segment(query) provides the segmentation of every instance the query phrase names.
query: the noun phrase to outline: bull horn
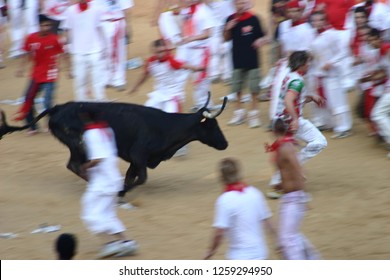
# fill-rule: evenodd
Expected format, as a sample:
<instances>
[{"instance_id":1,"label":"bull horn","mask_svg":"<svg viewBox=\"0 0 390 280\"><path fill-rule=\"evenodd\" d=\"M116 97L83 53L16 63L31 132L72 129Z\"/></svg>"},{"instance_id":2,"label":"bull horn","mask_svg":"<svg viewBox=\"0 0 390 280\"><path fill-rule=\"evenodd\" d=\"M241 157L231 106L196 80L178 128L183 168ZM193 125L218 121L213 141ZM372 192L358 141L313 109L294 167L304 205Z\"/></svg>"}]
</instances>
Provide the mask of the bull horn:
<instances>
[{"instance_id":1,"label":"bull horn","mask_svg":"<svg viewBox=\"0 0 390 280\"><path fill-rule=\"evenodd\" d=\"M209 113L211 112L205 111L203 112L203 116L206 118L213 119L219 116L223 111L226 106L228 99L227 97L224 97L222 106L221 106L220 110L214 113Z\"/></svg>"},{"instance_id":2,"label":"bull horn","mask_svg":"<svg viewBox=\"0 0 390 280\"><path fill-rule=\"evenodd\" d=\"M204 106L203 107L203 108L207 108L207 107L209 103L211 98L211 94L209 90L208 93L207 100Z\"/></svg>"}]
</instances>

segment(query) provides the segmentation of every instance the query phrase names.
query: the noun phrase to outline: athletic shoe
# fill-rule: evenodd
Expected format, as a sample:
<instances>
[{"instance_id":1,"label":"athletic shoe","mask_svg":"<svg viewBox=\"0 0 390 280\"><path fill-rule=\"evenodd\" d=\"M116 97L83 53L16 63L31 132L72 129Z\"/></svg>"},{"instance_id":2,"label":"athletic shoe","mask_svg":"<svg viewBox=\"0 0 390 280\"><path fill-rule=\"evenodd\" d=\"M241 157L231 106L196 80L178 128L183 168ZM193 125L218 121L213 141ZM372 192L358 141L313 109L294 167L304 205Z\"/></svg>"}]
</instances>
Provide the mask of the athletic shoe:
<instances>
[{"instance_id":1,"label":"athletic shoe","mask_svg":"<svg viewBox=\"0 0 390 280\"><path fill-rule=\"evenodd\" d=\"M122 247L120 252L114 255L114 257L118 257L129 256L133 255L138 251L139 247L136 241L134 240L124 240L121 245Z\"/></svg>"},{"instance_id":2,"label":"athletic shoe","mask_svg":"<svg viewBox=\"0 0 390 280\"><path fill-rule=\"evenodd\" d=\"M259 117L259 111L257 110L253 110L248 113L248 124L249 128L256 128L261 126L261 121Z\"/></svg>"},{"instance_id":3,"label":"athletic shoe","mask_svg":"<svg viewBox=\"0 0 390 280\"><path fill-rule=\"evenodd\" d=\"M390 160L390 151L387 155L387 159L388 157Z\"/></svg>"},{"instance_id":4,"label":"athletic shoe","mask_svg":"<svg viewBox=\"0 0 390 280\"><path fill-rule=\"evenodd\" d=\"M123 247L124 240L119 240L117 241L116 241L105 244L97 256L98 259L101 259L113 256L120 253L124 250Z\"/></svg>"},{"instance_id":5,"label":"athletic shoe","mask_svg":"<svg viewBox=\"0 0 390 280\"><path fill-rule=\"evenodd\" d=\"M121 209L128 210L132 210L137 208L130 203L126 202L118 202L117 207Z\"/></svg>"},{"instance_id":6,"label":"athletic shoe","mask_svg":"<svg viewBox=\"0 0 390 280\"><path fill-rule=\"evenodd\" d=\"M330 137L333 139L340 139L348 137L352 135L353 134L349 131L344 131L342 132L336 132Z\"/></svg>"},{"instance_id":7,"label":"athletic shoe","mask_svg":"<svg viewBox=\"0 0 390 280\"><path fill-rule=\"evenodd\" d=\"M227 124L231 126L239 125L245 122L245 117L246 113L245 109L237 109L239 110L235 110L232 118Z\"/></svg>"},{"instance_id":8,"label":"athletic shoe","mask_svg":"<svg viewBox=\"0 0 390 280\"><path fill-rule=\"evenodd\" d=\"M266 194L267 197L271 199L279 199L283 194L282 192L274 189L270 189Z\"/></svg>"},{"instance_id":9,"label":"athletic shoe","mask_svg":"<svg viewBox=\"0 0 390 280\"><path fill-rule=\"evenodd\" d=\"M32 136L38 134L39 133L38 129L30 129L27 131L27 134L28 136Z\"/></svg>"}]
</instances>

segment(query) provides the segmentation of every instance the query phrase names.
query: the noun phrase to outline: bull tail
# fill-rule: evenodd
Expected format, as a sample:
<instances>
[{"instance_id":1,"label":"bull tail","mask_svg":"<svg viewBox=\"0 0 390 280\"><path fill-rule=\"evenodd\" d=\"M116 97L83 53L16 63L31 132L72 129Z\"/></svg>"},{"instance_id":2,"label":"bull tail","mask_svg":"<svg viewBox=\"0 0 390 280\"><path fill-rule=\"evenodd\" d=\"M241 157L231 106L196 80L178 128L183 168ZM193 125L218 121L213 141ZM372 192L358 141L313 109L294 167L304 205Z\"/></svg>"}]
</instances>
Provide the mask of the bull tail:
<instances>
[{"instance_id":1,"label":"bull tail","mask_svg":"<svg viewBox=\"0 0 390 280\"><path fill-rule=\"evenodd\" d=\"M29 128L36 123L45 116L52 112L56 107L52 107L54 108L48 109L46 110L41 113L29 124L22 126L12 126L8 125L4 111L0 110L0 140L4 135L12 133L16 131L21 131Z\"/></svg>"}]
</instances>

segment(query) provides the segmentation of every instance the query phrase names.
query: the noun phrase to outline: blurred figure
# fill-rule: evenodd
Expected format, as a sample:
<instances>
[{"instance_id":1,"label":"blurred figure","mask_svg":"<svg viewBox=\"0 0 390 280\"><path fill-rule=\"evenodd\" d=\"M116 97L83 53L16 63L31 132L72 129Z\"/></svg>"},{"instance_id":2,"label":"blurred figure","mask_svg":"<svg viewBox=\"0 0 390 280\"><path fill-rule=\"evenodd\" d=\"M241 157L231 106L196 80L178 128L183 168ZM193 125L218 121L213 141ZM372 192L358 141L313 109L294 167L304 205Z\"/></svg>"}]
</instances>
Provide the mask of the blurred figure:
<instances>
[{"instance_id":1,"label":"blurred figure","mask_svg":"<svg viewBox=\"0 0 390 280\"><path fill-rule=\"evenodd\" d=\"M280 201L279 214L279 226L278 230L279 236L279 245L285 260L316 260L320 257L312 245L300 231L300 228L307 208L307 204L311 197L305 192L304 182L305 178L296 152L294 137L289 136L290 125L280 118L275 120L273 124L273 130L276 140L272 145L266 147L269 152L274 152L274 158L275 164L281 173L281 183L280 188L283 194Z\"/></svg>"},{"instance_id":2,"label":"blurred figure","mask_svg":"<svg viewBox=\"0 0 390 280\"><path fill-rule=\"evenodd\" d=\"M308 144L301 149L298 156L301 164L303 164L321 152L327 145L327 141L323 134L308 120L303 117L303 105L312 101L319 105L323 105L324 99L316 95L307 93L304 77L308 70L309 66L309 54L304 51L296 51L291 54L289 58L289 67L291 71L286 75L281 88L281 92L278 100L276 114L274 119L281 118L289 123L290 132L296 138ZM281 179L280 171L276 171L273 175L269 184L271 189L266 195L270 198L279 198L281 194L277 191L282 182Z\"/></svg>"},{"instance_id":3,"label":"blurred figure","mask_svg":"<svg viewBox=\"0 0 390 280\"><path fill-rule=\"evenodd\" d=\"M65 233L63 234L62 234L56 239L55 244L55 251L57 255L57 259L60 260L72 260L77 253L77 249L78 245L77 239L75 235L69 233Z\"/></svg>"},{"instance_id":4,"label":"blurred figure","mask_svg":"<svg viewBox=\"0 0 390 280\"><path fill-rule=\"evenodd\" d=\"M104 32L107 47L106 79L107 77L106 86L110 86L115 88L119 91L125 90L126 84L127 58L127 49L126 40L130 40L130 32L131 28L130 23L130 15L134 4L133 0L93 0L100 4L103 11L103 15L102 17L103 23L102 27Z\"/></svg>"},{"instance_id":5,"label":"blurred figure","mask_svg":"<svg viewBox=\"0 0 390 280\"><path fill-rule=\"evenodd\" d=\"M220 80L224 81L225 83L229 83L232 78L232 74L233 70L231 51L232 51L232 45L230 41L226 42L224 40L224 35L223 37L225 23L227 18L234 13L236 9L235 7L234 0L221 1L217 0L208 0L204 2L210 7L213 14L216 25L213 29L211 40L211 56L209 68L209 75L212 82L217 82Z\"/></svg>"},{"instance_id":6,"label":"blurred figure","mask_svg":"<svg viewBox=\"0 0 390 280\"><path fill-rule=\"evenodd\" d=\"M231 92L237 94L237 100L235 106L235 110L232 118L227 125L239 125L243 123L247 120L249 128L255 128L261 125L258 102L259 86L260 79L259 74L260 74L259 55L258 50L266 43L265 36L259 18L251 13L247 11L247 0L235 0L236 9L236 13L231 15L227 18L224 30L224 37L225 41L232 41L233 68L234 68ZM248 83L252 97L252 101L251 108L247 115L240 102L245 82Z\"/></svg>"},{"instance_id":7,"label":"blurred figure","mask_svg":"<svg viewBox=\"0 0 390 280\"><path fill-rule=\"evenodd\" d=\"M84 108L83 112L79 115L85 126L84 132L82 137L86 155L88 161L81 166L88 179L87 188L81 199L81 218L89 230L94 234L99 236L104 244L99 253L97 258L118 257L132 255L137 251L138 247L136 241L127 239L125 235L126 228L117 216L116 210L117 198L117 193L123 189L123 180L118 166L117 149L114 132L101 117L102 112L92 107Z\"/></svg>"},{"instance_id":8,"label":"blurred figure","mask_svg":"<svg viewBox=\"0 0 390 280\"><path fill-rule=\"evenodd\" d=\"M11 41L11 46L9 52L9 57L14 58L19 56L24 53L23 49L23 41L27 35L38 31L39 27L38 16L39 12L41 9L41 1L37 0L12 0L7 2L9 21L9 29Z\"/></svg>"},{"instance_id":9,"label":"blurred figure","mask_svg":"<svg viewBox=\"0 0 390 280\"><path fill-rule=\"evenodd\" d=\"M227 235L229 244L226 258L232 260L263 260L268 258L268 250L263 230L263 225L267 228L276 240L276 232L271 221L271 213L263 194L256 188L243 182L241 167L237 160L230 158L226 158L220 161L219 166L220 181L223 185L223 192L218 198L215 204L215 217L213 225L215 229L212 239L211 245L204 259L209 259L214 255L221 244L223 237Z\"/></svg>"},{"instance_id":10,"label":"blurred figure","mask_svg":"<svg viewBox=\"0 0 390 280\"><path fill-rule=\"evenodd\" d=\"M333 129L334 134L332 138L338 139L347 137L351 135L352 123L352 116L349 105L348 96L340 78L342 75L342 67L340 64L348 54L348 51L343 44L339 36L338 32L327 23L326 16L323 12L314 12L311 17L312 25L316 31L316 36L311 45L311 53L313 57L312 66L312 75L314 79L313 83L315 87L317 94L326 100L325 104L321 107L317 106L313 107L313 122L316 127L324 129Z\"/></svg>"},{"instance_id":11,"label":"blurred figure","mask_svg":"<svg viewBox=\"0 0 390 280\"><path fill-rule=\"evenodd\" d=\"M30 82L25 94L25 99L24 103L17 113L15 120L19 121L25 119L29 125L34 120L34 99L41 90L45 90L44 101L44 109L50 109L53 105L53 97L55 93L55 88L59 73L58 64L59 56L63 51L63 46L58 36L52 32L52 20L44 15L39 15L39 31L31 34L25 39L23 51L27 53L20 58L20 66L16 73L16 77L22 77L25 70L30 61L33 63ZM34 134L38 132L36 124L33 124L30 129L29 134Z\"/></svg>"},{"instance_id":12,"label":"blurred figure","mask_svg":"<svg viewBox=\"0 0 390 280\"><path fill-rule=\"evenodd\" d=\"M205 70L201 72L192 73L193 83L193 103L194 107L193 110L200 108L205 104L208 98L208 94L211 85L207 70L209 66L210 58L210 40L215 24L210 8L199 0L182 0L183 6L180 13L182 20L181 30L182 36L182 40L178 43L179 47L177 49L176 58L185 63L190 63L194 66L199 66L204 68ZM180 77L181 85L184 89L187 80L191 72L182 69ZM209 108L213 107L212 102L209 102Z\"/></svg>"},{"instance_id":13,"label":"blurred figure","mask_svg":"<svg viewBox=\"0 0 390 280\"><path fill-rule=\"evenodd\" d=\"M143 74L131 90L130 93L137 91L140 86L146 81L148 77L152 76L155 80L154 91L148 94L149 97L145 104L145 106L156 108L169 113L182 113L182 106L185 99L185 94L179 84L177 77L179 69L187 69L193 71L203 71L205 68L188 65L175 59L168 51L164 40L160 39L153 42L152 47L152 52L153 54L148 60Z\"/></svg>"},{"instance_id":14,"label":"blurred figure","mask_svg":"<svg viewBox=\"0 0 390 280\"><path fill-rule=\"evenodd\" d=\"M74 77L74 89L76 101L85 101L91 99L98 101L102 101L106 100L105 89L106 73L105 69L107 54L107 43L102 29L103 21L103 11L100 5L96 1L78 0L76 4L71 5L66 11L64 20L61 26L64 31L64 37L69 47L69 53L72 58L72 72L68 74ZM89 76L91 76L91 85L93 98L89 98L90 89L89 86Z\"/></svg>"}]
</instances>

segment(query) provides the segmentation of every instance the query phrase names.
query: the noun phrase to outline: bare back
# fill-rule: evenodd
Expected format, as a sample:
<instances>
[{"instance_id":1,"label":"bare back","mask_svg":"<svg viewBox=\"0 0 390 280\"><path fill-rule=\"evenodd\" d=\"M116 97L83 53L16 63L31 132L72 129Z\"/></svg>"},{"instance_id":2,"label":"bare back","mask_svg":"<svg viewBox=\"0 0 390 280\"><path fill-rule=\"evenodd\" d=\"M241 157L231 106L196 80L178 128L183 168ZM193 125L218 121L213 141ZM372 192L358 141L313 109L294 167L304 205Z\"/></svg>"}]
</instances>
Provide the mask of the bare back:
<instances>
[{"instance_id":1,"label":"bare back","mask_svg":"<svg viewBox=\"0 0 390 280\"><path fill-rule=\"evenodd\" d=\"M296 150L293 143L289 142L282 144L277 151L276 159L276 163L281 173L282 182L281 187L284 193L287 193L295 191L304 189L304 179L302 169L297 157Z\"/></svg>"}]
</instances>

